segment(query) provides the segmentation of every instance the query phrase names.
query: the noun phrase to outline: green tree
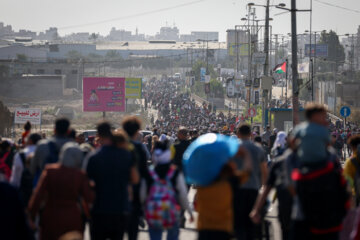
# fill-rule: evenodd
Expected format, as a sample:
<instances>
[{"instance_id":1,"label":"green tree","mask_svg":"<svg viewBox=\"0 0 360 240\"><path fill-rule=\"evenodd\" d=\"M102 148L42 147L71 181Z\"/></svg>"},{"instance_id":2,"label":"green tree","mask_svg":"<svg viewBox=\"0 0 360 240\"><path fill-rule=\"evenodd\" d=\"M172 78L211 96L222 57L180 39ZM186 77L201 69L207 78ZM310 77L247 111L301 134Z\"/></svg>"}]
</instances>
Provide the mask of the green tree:
<instances>
[{"instance_id":1,"label":"green tree","mask_svg":"<svg viewBox=\"0 0 360 240\"><path fill-rule=\"evenodd\" d=\"M92 33L89 38L89 40L91 40L95 43L99 37L99 34L93 33Z\"/></svg>"},{"instance_id":2,"label":"green tree","mask_svg":"<svg viewBox=\"0 0 360 240\"><path fill-rule=\"evenodd\" d=\"M197 61L193 66L192 68L192 72L193 70L195 74L195 81L200 81L200 69L202 68L206 68L206 62L201 61ZM208 70L211 77L212 78L216 78L217 76L216 71L215 73L214 68L213 66L209 64L208 66Z\"/></svg>"},{"instance_id":3,"label":"green tree","mask_svg":"<svg viewBox=\"0 0 360 240\"><path fill-rule=\"evenodd\" d=\"M91 53L85 58L91 61L98 62L98 61L102 61L104 58L104 57L98 54Z\"/></svg>"},{"instance_id":4,"label":"green tree","mask_svg":"<svg viewBox=\"0 0 360 240\"><path fill-rule=\"evenodd\" d=\"M321 33L320 40L319 44L327 44L328 46L328 57L325 59L332 62L329 64L333 64L333 67L337 67L332 71L337 71L337 70L339 66L344 64L345 59L345 55L344 48L340 43L338 35L335 32L331 30L328 32L324 31Z\"/></svg>"},{"instance_id":5,"label":"green tree","mask_svg":"<svg viewBox=\"0 0 360 240\"><path fill-rule=\"evenodd\" d=\"M114 50L108 50L105 56L106 61L107 60L122 60L122 56L121 55L118 51Z\"/></svg>"},{"instance_id":6,"label":"green tree","mask_svg":"<svg viewBox=\"0 0 360 240\"><path fill-rule=\"evenodd\" d=\"M81 59L83 58L82 54L79 52L75 50L73 50L69 51L66 55L66 56L69 62L77 62Z\"/></svg>"},{"instance_id":7,"label":"green tree","mask_svg":"<svg viewBox=\"0 0 360 240\"><path fill-rule=\"evenodd\" d=\"M211 79L210 82L210 95L215 97L216 98L223 98L224 96L224 89L223 84L219 81L215 79Z\"/></svg>"}]
</instances>

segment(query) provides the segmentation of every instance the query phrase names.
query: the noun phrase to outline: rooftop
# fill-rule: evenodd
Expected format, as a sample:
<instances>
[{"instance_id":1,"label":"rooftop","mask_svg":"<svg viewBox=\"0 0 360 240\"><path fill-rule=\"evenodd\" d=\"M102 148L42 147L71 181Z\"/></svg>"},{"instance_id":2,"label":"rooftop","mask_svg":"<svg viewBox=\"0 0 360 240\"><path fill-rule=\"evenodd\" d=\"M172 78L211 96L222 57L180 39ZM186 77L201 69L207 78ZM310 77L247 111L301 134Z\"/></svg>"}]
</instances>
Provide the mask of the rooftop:
<instances>
[{"instance_id":1,"label":"rooftop","mask_svg":"<svg viewBox=\"0 0 360 240\"><path fill-rule=\"evenodd\" d=\"M165 42L148 42L142 41L136 42L132 42L100 42L96 44L96 49L99 50L157 50L170 49L174 50L179 49L177 50L196 49L205 49L207 44L209 49L227 49L227 46L225 42L207 42L209 43L203 42L171 42L173 41Z\"/></svg>"}]
</instances>

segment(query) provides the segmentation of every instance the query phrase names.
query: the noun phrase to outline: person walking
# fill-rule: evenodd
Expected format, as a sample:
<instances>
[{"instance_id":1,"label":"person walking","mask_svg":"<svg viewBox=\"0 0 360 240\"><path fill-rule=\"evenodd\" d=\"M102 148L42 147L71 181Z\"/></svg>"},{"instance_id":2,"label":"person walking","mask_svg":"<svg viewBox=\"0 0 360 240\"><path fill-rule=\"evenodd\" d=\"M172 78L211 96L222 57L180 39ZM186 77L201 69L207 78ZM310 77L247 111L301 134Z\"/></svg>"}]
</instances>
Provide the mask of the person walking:
<instances>
[{"instance_id":1,"label":"person walking","mask_svg":"<svg viewBox=\"0 0 360 240\"><path fill-rule=\"evenodd\" d=\"M275 143L273 147L273 163L271 167L267 181L263 189L261 189L258 196L255 204L250 214L252 221L256 224L260 224L262 218L263 212L263 208L266 203L268 195L269 195L272 188L276 188L276 195L275 195L278 200L278 218L281 226L282 240L290 240L291 220L291 212L293 200L293 196L289 190L288 175L288 164L287 160L291 152L290 150L286 151L286 135L284 132L280 131L277 135ZM278 149L282 149L279 152Z\"/></svg>"},{"instance_id":2,"label":"person walking","mask_svg":"<svg viewBox=\"0 0 360 240\"><path fill-rule=\"evenodd\" d=\"M149 226L149 234L151 240L161 240L162 234L163 231L167 230L167 240L175 240L179 239L180 213L180 207L188 211L190 215L191 221L193 221L193 216L187 197L187 189L183 174L175 165L171 163L171 153L169 144L167 140L163 141L155 142L153 157L152 155L153 166L149 167L149 176L142 180L140 193L143 204L144 202L145 216Z\"/></svg>"},{"instance_id":3,"label":"person walking","mask_svg":"<svg viewBox=\"0 0 360 240\"><path fill-rule=\"evenodd\" d=\"M14 152L9 141L7 140L2 140L0 143L0 172L5 181L9 182L12 172L13 160L14 156Z\"/></svg>"},{"instance_id":4,"label":"person walking","mask_svg":"<svg viewBox=\"0 0 360 240\"><path fill-rule=\"evenodd\" d=\"M246 124L242 124L237 129L237 137L243 142L243 146L249 153L252 165L252 170L250 175L248 181L237 188L234 194L234 204L235 220L234 225L236 238L240 240L252 240L261 237L261 226L252 222L249 215L255 203L258 193L262 186L264 186L266 182L268 172L267 167L267 160L263 149L250 141L251 135L251 130L250 126ZM235 161L239 170L243 169L243 163L241 159L235 158Z\"/></svg>"},{"instance_id":5,"label":"person walking","mask_svg":"<svg viewBox=\"0 0 360 240\"><path fill-rule=\"evenodd\" d=\"M289 165L288 178L290 184L289 188L293 194L292 223L291 238L295 240L301 240L306 239L313 240L338 240L344 218L350 206L350 195L347 190L347 185L342 172L342 167L336 155L329 150L330 142L330 136L328 128L327 111L325 107L315 103L310 103L305 108L306 122L298 125L291 134L289 143L293 151L288 160Z\"/></svg>"},{"instance_id":6,"label":"person walking","mask_svg":"<svg viewBox=\"0 0 360 240\"><path fill-rule=\"evenodd\" d=\"M37 186L30 200L28 209L30 214L31 220L35 221L36 216L40 213L40 240L58 240L62 235L72 231L76 231L82 234L84 230L81 208L79 206L82 200L88 206L93 202L94 196L89 184L89 181L85 173L81 171L81 166L84 155L77 143L70 142L65 144L61 150L58 163L48 164L42 173Z\"/></svg>"},{"instance_id":7,"label":"person walking","mask_svg":"<svg viewBox=\"0 0 360 240\"><path fill-rule=\"evenodd\" d=\"M91 225L91 236L92 240L103 240L107 239L116 240L121 240L127 227L128 219L131 212L131 205L129 194L129 186L133 184L137 184L139 180L138 174L132 153L128 150L116 147L113 143L113 136L111 130L111 125L106 122L102 122L97 127L98 140L101 146L96 152L89 156L86 167L87 173L94 186L96 195L93 207L91 211L92 222Z\"/></svg>"},{"instance_id":8,"label":"person walking","mask_svg":"<svg viewBox=\"0 0 360 240\"><path fill-rule=\"evenodd\" d=\"M30 164L30 170L34 177L35 186L39 178L42 171L45 167L46 164L57 163L59 158L59 152L63 145L72 140L68 136L68 132L70 125L70 121L65 118L59 118L55 122L54 136L49 139L44 139L39 142L37 147L33 158Z\"/></svg>"},{"instance_id":9,"label":"person walking","mask_svg":"<svg viewBox=\"0 0 360 240\"><path fill-rule=\"evenodd\" d=\"M130 142L133 147L132 151L133 151L135 158L137 170L139 174L140 179L144 179L148 175L147 164L148 159L146 146L142 142L138 141L138 135L141 134L139 131L141 127L141 120L134 116L130 116L123 120L122 125L124 130L130 138ZM130 240L136 240L137 238L140 221L143 214L140 199L140 183L136 183L138 184L132 185L132 192L133 196L131 212L127 232Z\"/></svg>"},{"instance_id":10,"label":"person walking","mask_svg":"<svg viewBox=\"0 0 360 240\"><path fill-rule=\"evenodd\" d=\"M10 184L19 189L20 194L25 207L27 207L30 198L33 190L33 177L31 173L29 168L35 152L38 143L41 139L41 134L33 133L27 138L26 147L22 150L15 154L12 169L10 180Z\"/></svg>"},{"instance_id":11,"label":"person walking","mask_svg":"<svg viewBox=\"0 0 360 240\"><path fill-rule=\"evenodd\" d=\"M348 144L351 148L352 154L345 162L344 167L344 175L345 177L348 181L353 190L354 196L354 202L356 206L359 206L360 202L360 157L359 153L360 147L360 135L354 135L348 140Z\"/></svg>"},{"instance_id":12,"label":"person walking","mask_svg":"<svg viewBox=\"0 0 360 240\"><path fill-rule=\"evenodd\" d=\"M8 239L35 240L34 233L30 227L23 203L18 193L17 189L8 183L1 180L0 176L0 197L0 215L0 229L1 239Z\"/></svg>"},{"instance_id":13,"label":"person walking","mask_svg":"<svg viewBox=\"0 0 360 240\"><path fill-rule=\"evenodd\" d=\"M209 133L201 136L190 145L184 156L184 167L188 173L187 178L188 182L197 186L196 203L196 208L199 214L197 223L198 235L198 240L230 240L234 233L234 205L236 204L233 200L234 192L237 187L247 181L251 171L251 161L247 152L242 146L242 143L235 138L213 133ZM237 157L244 162L244 166L242 170L238 170L233 157Z\"/></svg>"},{"instance_id":14,"label":"person walking","mask_svg":"<svg viewBox=\"0 0 360 240\"><path fill-rule=\"evenodd\" d=\"M28 120L24 125L24 131L21 136L21 145L24 146L26 144L26 140L29 135L30 135L31 129L32 127L30 122Z\"/></svg>"}]
</instances>

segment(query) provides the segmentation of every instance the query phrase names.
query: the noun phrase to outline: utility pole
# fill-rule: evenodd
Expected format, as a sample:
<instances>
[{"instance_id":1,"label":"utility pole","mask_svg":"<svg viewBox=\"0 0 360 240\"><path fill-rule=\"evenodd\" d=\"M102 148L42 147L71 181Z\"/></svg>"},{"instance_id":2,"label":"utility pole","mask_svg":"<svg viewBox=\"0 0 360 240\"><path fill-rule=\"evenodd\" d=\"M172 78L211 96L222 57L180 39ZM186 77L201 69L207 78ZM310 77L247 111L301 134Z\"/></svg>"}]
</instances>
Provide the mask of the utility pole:
<instances>
[{"instance_id":1,"label":"utility pole","mask_svg":"<svg viewBox=\"0 0 360 240\"><path fill-rule=\"evenodd\" d=\"M355 52L354 38L354 34L352 34L351 49L351 70L353 73L354 69L354 66Z\"/></svg>"},{"instance_id":2,"label":"utility pole","mask_svg":"<svg viewBox=\"0 0 360 240\"><path fill-rule=\"evenodd\" d=\"M274 34L275 36L275 67L278 63L278 34Z\"/></svg>"},{"instance_id":3,"label":"utility pole","mask_svg":"<svg viewBox=\"0 0 360 240\"><path fill-rule=\"evenodd\" d=\"M291 0L291 24L292 46L292 82L293 80L292 87L292 103L293 113L292 111L293 127L295 127L299 122L299 96L298 77L298 72L297 67L298 63L297 58L297 52L298 48L297 43L297 29L296 10L297 12L296 5L296 0Z\"/></svg>"},{"instance_id":4,"label":"utility pole","mask_svg":"<svg viewBox=\"0 0 360 240\"><path fill-rule=\"evenodd\" d=\"M265 27L264 48L265 58L264 71L263 71L265 76L268 76L269 60L269 8L270 0L267 0L266 6L265 21Z\"/></svg>"},{"instance_id":5,"label":"utility pole","mask_svg":"<svg viewBox=\"0 0 360 240\"><path fill-rule=\"evenodd\" d=\"M312 58L312 8L313 0L310 0L310 50L309 57L311 64L311 86L311 96L312 102L314 101L314 97L313 80L314 75L313 77L314 71L313 73L314 66L314 62ZM315 36L315 45L316 43L316 34ZM316 51L316 46L315 48L315 53ZM309 72L309 77L310 75L310 70Z\"/></svg>"},{"instance_id":6,"label":"utility pole","mask_svg":"<svg viewBox=\"0 0 360 240\"><path fill-rule=\"evenodd\" d=\"M288 107L288 93L287 95L288 91L288 58L286 58L286 66L285 81L285 103L287 109Z\"/></svg>"},{"instance_id":7,"label":"utility pole","mask_svg":"<svg viewBox=\"0 0 360 240\"><path fill-rule=\"evenodd\" d=\"M252 45L251 40L252 42L251 32L252 32L250 28L250 20L251 8L249 5L248 10L248 79L251 85L250 88L248 96L249 97L248 102L248 108L250 108L251 98L252 82L251 59L251 51Z\"/></svg>"},{"instance_id":8,"label":"utility pole","mask_svg":"<svg viewBox=\"0 0 360 240\"><path fill-rule=\"evenodd\" d=\"M239 70L239 42L238 35L237 26L235 26L235 34L236 50L236 74L238 74Z\"/></svg>"}]
</instances>

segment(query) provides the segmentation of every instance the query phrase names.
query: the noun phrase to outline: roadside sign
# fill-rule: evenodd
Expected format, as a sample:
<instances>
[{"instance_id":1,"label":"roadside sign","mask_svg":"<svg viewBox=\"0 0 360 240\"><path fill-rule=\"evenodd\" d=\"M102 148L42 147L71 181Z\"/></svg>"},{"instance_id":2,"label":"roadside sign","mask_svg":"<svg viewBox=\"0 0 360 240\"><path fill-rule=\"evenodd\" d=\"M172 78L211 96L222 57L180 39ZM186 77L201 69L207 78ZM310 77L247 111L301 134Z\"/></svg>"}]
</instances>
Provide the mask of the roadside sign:
<instances>
[{"instance_id":1,"label":"roadside sign","mask_svg":"<svg viewBox=\"0 0 360 240\"><path fill-rule=\"evenodd\" d=\"M266 59L266 54L261 52L256 52L258 53L253 53L252 58L252 64L264 64Z\"/></svg>"},{"instance_id":2,"label":"roadside sign","mask_svg":"<svg viewBox=\"0 0 360 240\"><path fill-rule=\"evenodd\" d=\"M248 111L248 116L250 117L254 117L258 114L257 113L255 108L249 108Z\"/></svg>"},{"instance_id":3,"label":"roadside sign","mask_svg":"<svg viewBox=\"0 0 360 240\"><path fill-rule=\"evenodd\" d=\"M235 96L235 91L234 80L232 79L228 79L227 82L227 95L230 99L231 98Z\"/></svg>"},{"instance_id":4,"label":"roadside sign","mask_svg":"<svg viewBox=\"0 0 360 240\"><path fill-rule=\"evenodd\" d=\"M311 54L312 56L323 57L327 57L328 55L328 45L326 44L316 44L316 51L315 48L315 44L309 45L311 44L305 44L305 57L309 57L310 55L310 45L311 47Z\"/></svg>"},{"instance_id":5,"label":"roadside sign","mask_svg":"<svg viewBox=\"0 0 360 240\"><path fill-rule=\"evenodd\" d=\"M125 78L107 77L84 77L83 80L83 112L126 112L125 94L126 88ZM137 91L140 89L136 89Z\"/></svg>"},{"instance_id":6,"label":"roadside sign","mask_svg":"<svg viewBox=\"0 0 360 240\"><path fill-rule=\"evenodd\" d=\"M349 115L350 117L351 111L351 110L348 106L344 106L340 109L340 113L342 117L347 118Z\"/></svg>"},{"instance_id":7,"label":"roadside sign","mask_svg":"<svg viewBox=\"0 0 360 240\"><path fill-rule=\"evenodd\" d=\"M27 122L28 120L31 124L36 125L41 125L41 109L23 108L16 108L15 110L14 123L17 124L23 124Z\"/></svg>"},{"instance_id":8,"label":"roadside sign","mask_svg":"<svg viewBox=\"0 0 360 240\"><path fill-rule=\"evenodd\" d=\"M136 99L141 99L142 97L142 78L126 78L125 81L125 95L127 99L131 98Z\"/></svg>"},{"instance_id":9,"label":"roadside sign","mask_svg":"<svg viewBox=\"0 0 360 240\"><path fill-rule=\"evenodd\" d=\"M209 75L205 75L205 83L210 83L210 80L211 76Z\"/></svg>"},{"instance_id":10,"label":"roadside sign","mask_svg":"<svg viewBox=\"0 0 360 240\"><path fill-rule=\"evenodd\" d=\"M205 82L206 81L205 77L206 73L206 68L202 68L204 67L200 68L200 82Z\"/></svg>"}]
</instances>

